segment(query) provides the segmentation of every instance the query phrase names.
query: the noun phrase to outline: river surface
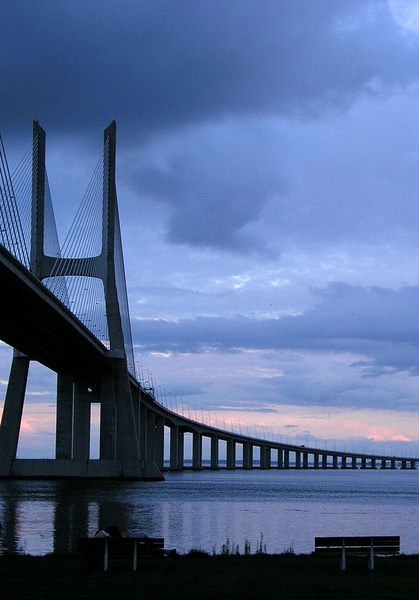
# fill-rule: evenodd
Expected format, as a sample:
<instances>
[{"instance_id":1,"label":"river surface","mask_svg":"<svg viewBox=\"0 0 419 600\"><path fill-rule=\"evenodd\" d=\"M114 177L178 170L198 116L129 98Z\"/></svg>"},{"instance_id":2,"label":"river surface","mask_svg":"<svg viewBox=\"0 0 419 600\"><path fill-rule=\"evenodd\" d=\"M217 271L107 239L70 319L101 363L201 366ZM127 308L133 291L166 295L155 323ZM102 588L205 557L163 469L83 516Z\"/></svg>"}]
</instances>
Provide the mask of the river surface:
<instances>
[{"instance_id":1,"label":"river surface","mask_svg":"<svg viewBox=\"0 0 419 600\"><path fill-rule=\"evenodd\" d=\"M298 553L312 552L315 535L400 535L402 553L419 553L419 471L313 471L239 471L222 471L167 473L165 482L0 481L0 553L8 551L40 555L52 552L70 552L75 550L77 536L92 535L100 528L116 524L124 534L158 536L165 537L165 546L183 552L196 548L219 552L228 538L230 545L239 545L241 552L247 540L253 553L261 540L270 554L291 549Z\"/></svg>"}]
</instances>

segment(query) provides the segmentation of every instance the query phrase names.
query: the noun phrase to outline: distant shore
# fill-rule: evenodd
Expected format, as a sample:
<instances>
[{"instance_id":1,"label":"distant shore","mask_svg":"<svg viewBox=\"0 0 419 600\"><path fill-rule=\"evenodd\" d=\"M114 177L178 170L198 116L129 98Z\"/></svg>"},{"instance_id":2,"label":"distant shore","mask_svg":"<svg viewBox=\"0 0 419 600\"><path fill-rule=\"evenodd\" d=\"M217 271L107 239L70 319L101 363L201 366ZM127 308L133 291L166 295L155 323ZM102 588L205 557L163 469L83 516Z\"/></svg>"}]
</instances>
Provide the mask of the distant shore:
<instances>
[{"instance_id":1,"label":"distant shore","mask_svg":"<svg viewBox=\"0 0 419 600\"><path fill-rule=\"evenodd\" d=\"M407 555L389 558L377 558L375 572L368 571L366 557L350 557L347 572L339 572L339 556L295 555L291 554L271 555L264 554L245 556L217 556L181 555L174 559L144 559L137 574L130 571L128 562L112 564L108 573L88 569L86 561L78 556L62 556L50 555L42 557L0 555L1 600L22 599L29 600L79 600L96 599L128 600L132 599L161 600L230 600L269 600L318 599L361 600L365 599L388 600L410 600L418 597L419 581L419 555Z\"/></svg>"}]
</instances>

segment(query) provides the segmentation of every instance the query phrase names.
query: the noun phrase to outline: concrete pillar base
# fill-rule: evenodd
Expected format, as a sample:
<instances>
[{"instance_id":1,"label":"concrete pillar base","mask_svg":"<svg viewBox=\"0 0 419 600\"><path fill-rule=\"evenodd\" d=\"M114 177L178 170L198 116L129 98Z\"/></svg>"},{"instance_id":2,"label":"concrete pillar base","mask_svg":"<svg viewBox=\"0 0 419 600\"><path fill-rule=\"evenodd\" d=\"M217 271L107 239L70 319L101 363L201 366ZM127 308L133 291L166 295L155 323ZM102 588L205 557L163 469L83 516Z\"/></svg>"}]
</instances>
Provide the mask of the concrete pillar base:
<instances>
[{"instance_id":1,"label":"concrete pillar base","mask_svg":"<svg viewBox=\"0 0 419 600\"><path fill-rule=\"evenodd\" d=\"M0 476L5 477L10 476L13 461L16 456L22 415L30 360L27 356L21 354L15 351L12 362L0 429Z\"/></svg>"}]
</instances>

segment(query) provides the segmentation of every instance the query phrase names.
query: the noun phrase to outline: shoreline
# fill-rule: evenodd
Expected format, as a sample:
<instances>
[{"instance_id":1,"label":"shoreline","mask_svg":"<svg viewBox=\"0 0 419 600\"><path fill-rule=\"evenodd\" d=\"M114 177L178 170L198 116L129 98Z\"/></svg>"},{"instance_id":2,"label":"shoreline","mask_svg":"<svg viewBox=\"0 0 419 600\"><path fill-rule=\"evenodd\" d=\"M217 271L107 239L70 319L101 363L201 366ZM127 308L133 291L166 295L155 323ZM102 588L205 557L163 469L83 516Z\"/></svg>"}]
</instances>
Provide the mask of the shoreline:
<instances>
[{"instance_id":1,"label":"shoreline","mask_svg":"<svg viewBox=\"0 0 419 600\"><path fill-rule=\"evenodd\" d=\"M2 583L2 596L5 600L23 597L27 600L66 600L99 598L104 599L114 599L116 595L129 599L136 598L182 600L189 599L210 600L217 598L236 600L258 600L299 599L306 600L323 598L349 600L375 599L380 600L405 600L417 597L419 578L419 555L402 555L394 557L376 558L376 570L368 571L366 557L350 556L346 572L339 571L339 555L291 554L263 554L219 556L201 555L196 552L185 555L179 555L174 559L145 559L141 561L138 572L131 572L129 560L114 561L107 573L89 569L86 560L77 555L48 555L40 557L4 554L0 558L0 575Z\"/></svg>"}]
</instances>

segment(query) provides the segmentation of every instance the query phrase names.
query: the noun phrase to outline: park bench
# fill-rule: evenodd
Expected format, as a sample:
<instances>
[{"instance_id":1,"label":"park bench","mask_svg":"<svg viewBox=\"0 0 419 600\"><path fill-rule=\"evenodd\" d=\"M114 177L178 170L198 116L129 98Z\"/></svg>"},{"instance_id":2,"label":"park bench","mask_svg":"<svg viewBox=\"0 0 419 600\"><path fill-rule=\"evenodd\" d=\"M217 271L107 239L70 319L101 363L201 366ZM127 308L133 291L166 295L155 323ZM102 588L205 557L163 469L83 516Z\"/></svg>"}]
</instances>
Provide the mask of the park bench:
<instances>
[{"instance_id":1,"label":"park bench","mask_svg":"<svg viewBox=\"0 0 419 600\"><path fill-rule=\"evenodd\" d=\"M163 557L165 555L164 544L164 538L136 537L124 537L120 538L107 536L108 537L86 537L78 538L78 547L81 554L87 558L90 565L95 566L103 565L103 571L108 571L110 560L129 558L132 562L132 567L133 571L137 571L138 565L138 561L143 558Z\"/></svg>"},{"instance_id":2,"label":"park bench","mask_svg":"<svg viewBox=\"0 0 419 600\"><path fill-rule=\"evenodd\" d=\"M340 566L341 570L346 570L346 560L347 554L358 555L368 555L368 569L374 570L374 556L386 556L400 554L400 536L362 536L346 537L315 537L315 553L341 553L341 561Z\"/></svg>"}]
</instances>

